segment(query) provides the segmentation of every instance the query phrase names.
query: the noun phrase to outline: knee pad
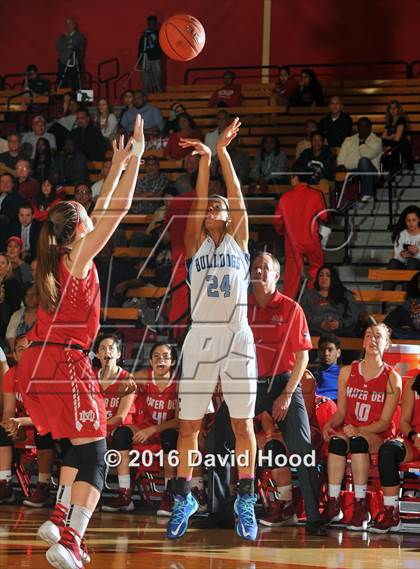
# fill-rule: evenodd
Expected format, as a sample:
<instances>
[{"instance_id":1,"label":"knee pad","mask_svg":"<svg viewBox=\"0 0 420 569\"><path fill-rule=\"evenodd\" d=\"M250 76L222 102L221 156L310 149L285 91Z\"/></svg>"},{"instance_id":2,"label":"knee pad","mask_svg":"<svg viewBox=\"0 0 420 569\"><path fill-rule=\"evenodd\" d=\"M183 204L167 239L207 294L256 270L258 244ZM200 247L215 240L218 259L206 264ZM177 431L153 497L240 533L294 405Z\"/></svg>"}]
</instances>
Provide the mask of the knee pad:
<instances>
[{"instance_id":1,"label":"knee pad","mask_svg":"<svg viewBox=\"0 0 420 569\"><path fill-rule=\"evenodd\" d=\"M107 448L105 438L98 441L81 445L73 445L73 448L78 460L78 472L74 482L85 482L93 486L101 493L104 485L105 467L105 462L104 458Z\"/></svg>"},{"instance_id":2,"label":"knee pad","mask_svg":"<svg viewBox=\"0 0 420 569\"><path fill-rule=\"evenodd\" d=\"M281 441L277 440L271 440L265 445L264 450L264 455L269 453L271 450L272 458L270 468L272 469L279 468L281 463L282 465L285 459L281 460L282 455L287 457L287 451L285 445ZM278 459L277 461L277 457L281 457Z\"/></svg>"},{"instance_id":3,"label":"knee pad","mask_svg":"<svg viewBox=\"0 0 420 569\"><path fill-rule=\"evenodd\" d=\"M54 440L52 438L51 433L48 433L44 435L38 435L40 434L36 431L34 437L35 447L36 445L37 450L54 450L55 448Z\"/></svg>"},{"instance_id":4,"label":"knee pad","mask_svg":"<svg viewBox=\"0 0 420 569\"><path fill-rule=\"evenodd\" d=\"M369 452L369 444L367 440L363 437L361 436L354 436L356 437L351 437L349 441L349 447L350 453L359 454L363 453L364 454L370 453Z\"/></svg>"},{"instance_id":5,"label":"knee pad","mask_svg":"<svg viewBox=\"0 0 420 569\"><path fill-rule=\"evenodd\" d=\"M168 454L171 450L176 450L177 446L178 435L178 431L174 429L166 429L160 433L160 439L162 448L164 454Z\"/></svg>"},{"instance_id":6,"label":"knee pad","mask_svg":"<svg viewBox=\"0 0 420 569\"><path fill-rule=\"evenodd\" d=\"M125 426L119 426L114 432L112 436L112 449L120 451L127 450L131 449L132 445L133 437L133 432L129 427Z\"/></svg>"},{"instance_id":7,"label":"knee pad","mask_svg":"<svg viewBox=\"0 0 420 569\"><path fill-rule=\"evenodd\" d=\"M331 437L329 442L328 451L329 453L345 457L347 454L348 450L347 446L347 442L343 439L339 437L335 436Z\"/></svg>"},{"instance_id":8,"label":"knee pad","mask_svg":"<svg viewBox=\"0 0 420 569\"><path fill-rule=\"evenodd\" d=\"M10 437L2 426L0 426L0 447L4 447L13 446L13 441L11 437Z\"/></svg>"},{"instance_id":9,"label":"knee pad","mask_svg":"<svg viewBox=\"0 0 420 569\"><path fill-rule=\"evenodd\" d=\"M406 454L406 450L403 443L397 440L392 440L384 443L380 448L378 454L378 465L381 484L382 486L387 487L399 486L400 482L399 471L399 465L404 459Z\"/></svg>"}]
</instances>

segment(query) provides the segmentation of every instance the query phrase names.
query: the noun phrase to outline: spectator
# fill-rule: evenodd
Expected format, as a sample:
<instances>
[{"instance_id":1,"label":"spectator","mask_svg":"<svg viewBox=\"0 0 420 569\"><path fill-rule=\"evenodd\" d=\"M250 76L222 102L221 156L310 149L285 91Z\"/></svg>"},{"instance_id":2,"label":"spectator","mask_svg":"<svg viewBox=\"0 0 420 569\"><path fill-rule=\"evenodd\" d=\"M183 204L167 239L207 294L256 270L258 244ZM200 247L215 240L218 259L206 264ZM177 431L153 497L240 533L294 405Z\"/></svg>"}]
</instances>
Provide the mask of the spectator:
<instances>
[{"instance_id":1,"label":"spectator","mask_svg":"<svg viewBox=\"0 0 420 569\"><path fill-rule=\"evenodd\" d=\"M12 176L16 176L15 166L18 160L27 158L27 157L21 146L21 136L16 133L12 133L7 136L8 150L0 154L0 173L8 173L12 175Z\"/></svg>"},{"instance_id":2,"label":"spectator","mask_svg":"<svg viewBox=\"0 0 420 569\"><path fill-rule=\"evenodd\" d=\"M313 288L319 268L324 264L324 257L319 238L319 223L328 220L323 197L319 190L309 187L305 181L305 177L298 173L291 176L292 189L281 196L275 214L274 229L280 234L285 234L285 272L283 294L294 299L299 289L300 280L303 272L303 259L305 256L309 264L309 280L308 287Z\"/></svg>"},{"instance_id":3,"label":"spectator","mask_svg":"<svg viewBox=\"0 0 420 569\"><path fill-rule=\"evenodd\" d=\"M216 122L217 126L216 129L210 132L205 135L205 145L209 147L212 153L212 157L216 157L216 143L220 135L223 131L228 126L230 117L228 112L225 110L220 110L216 116Z\"/></svg>"},{"instance_id":4,"label":"spectator","mask_svg":"<svg viewBox=\"0 0 420 569\"><path fill-rule=\"evenodd\" d=\"M384 147L388 147L390 151L384 158L384 168L393 172L397 171L402 165L402 160L407 161L409 167L411 167L412 158L411 147L407 134L408 126L403 107L398 100L391 100L387 107L386 114L386 124L385 129L382 135L382 139Z\"/></svg>"},{"instance_id":5,"label":"spectator","mask_svg":"<svg viewBox=\"0 0 420 569\"><path fill-rule=\"evenodd\" d=\"M50 91L50 85L49 81L45 78L39 75L37 66L34 64L29 64L26 69L26 75L25 84L24 88L30 90L33 95L48 95Z\"/></svg>"},{"instance_id":6,"label":"spectator","mask_svg":"<svg viewBox=\"0 0 420 569\"><path fill-rule=\"evenodd\" d=\"M345 287L341 281L338 272L333 266L327 265L323 265L318 270L313 288L306 291L303 296L301 304L306 316L311 334L316 335L320 335L326 332L332 332L340 336L353 336L359 316L359 311L352 292Z\"/></svg>"},{"instance_id":7,"label":"spectator","mask_svg":"<svg viewBox=\"0 0 420 569\"><path fill-rule=\"evenodd\" d=\"M224 184L224 180L223 177L214 175L210 177L209 182L209 195L213 195L215 194L223 196L226 196L226 188Z\"/></svg>"},{"instance_id":8,"label":"spectator","mask_svg":"<svg viewBox=\"0 0 420 569\"><path fill-rule=\"evenodd\" d=\"M175 182L175 187L180 195L190 192L195 188L198 172L199 157L190 153L185 157L183 161L183 165L185 173L178 177Z\"/></svg>"},{"instance_id":9,"label":"spectator","mask_svg":"<svg viewBox=\"0 0 420 569\"><path fill-rule=\"evenodd\" d=\"M311 148L306 149L301 153L300 157L296 163L296 168L301 171L303 170L312 171L313 175L310 179L310 184L318 184L323 178L330 182L334 181L335 169L335 157L333 156L329 147L325 145L325 140L323 134L319 131L314 131L311 135Z\"/></svg>"},{"instance_id":10,"label":"spectator","mask_svg":"<svg viewBox=\"0 0 420 569\"><path fill-rule=\"evenodd\" d=\"M23 290L21 282L14 278L11 262L4 253L0 253L0 342L5 347L5 336L7 327L11 316L15 311L19 309L23 296Z\"/></svg>"},{"instance_id":11,"label":"spectator","mask_svg":"<svg viewBox=\"0 0 420 569\"><path fill-rule=\"evenodd\" d=\"M7 256L11 264L14 278L23 285L28 284L32 282L31 266L23 260L23 242L21 238L17 236L11 236L7 242Z\"/></svg>"},{"instance_id":12,"label":"spectator","mask_svg":"<svg viewBox=\"0 0 420 569\"><path fill-rule=\"evenodd\" d=\"M337 362L338 358L341 356L340 341L338 337L332 333L323 333L320 337L318 343L318 351L320 366L315 372L316 390L316 395L327 397L336 402L338 398L338 379L340 371L340 367Z\"/></svg>"},{"instance_id":13,"label":"spectator","mask_svg":"<svg viewBox=\"0 0 420 569\"><path fill-rule=\"evenodd\" d=\"M249 162L249 158L248 154L241 150L241 141L239 133L231 142L227 149L231 159L234 168L240 182L244 184L247 182L250 169ZM215 156L212 161L212 165L211 166L213 175L221 176L222 174L217 156Z\"/></svg>"},{"instance_id":14,"label":"spectator","mask_svg":"<svg viewBox=\"0 0 420 569\"><path fill-rule=\"evenodd\" d=\"M29 161L24 159L22 159L17 162L16 166L17 186L17 191L20 196L25 200L31 203L35 199L37 194L39 190L39 184L35 179L31 177L31 169Z\"/></svg>"},{"instance_id":15,"label":"spectator","mask_svg":"<svg viewBox=\"0 0 420 569\"><path fill-rule=\"evenodd\" d=\"M322 87L315 73L312 69L303 69L301 73L300 84L299 88L290 100L290 105L301 106L321 106L324 104Z\"/></svg>"},{"instance_id":16,"label":"spectator","mask_svg":"<svg viewBox=\"0 0 420 569\"><path fill-rule=\"evenodd\" d=\"M101 129L102 136L111 142L115 137L117 133L118 121L114 113L113 113L109 103L107 99L101 98L98 102L98 109L96 119L97 126Z\"/></svg>"},{"instance_id":17,"label":"spectator","mask_svg":"<svg viewBox=\"0 0 420 569\"><path fill-rule=\"evenodd\" d=\"M130 135L132 134L137 114L141 114L144 121L144 131L153 131L154 133L163 131L164 123L160 110L147 102L147 96L143 91L139 90L134 92L134 106L124 111L121 118L120 123L125 132Z\"/></svg>"},{"instance_id":18,"label":"spectator","mask_svg":"<svg viewBox=\"0 0 420 569\"><path fill-rule=\"evenodd\" d=\"M51 162L52 162L50 145L47 139L43 137L38 139L36 146L36 150L32 168L33 173L33 177L39 182L49 176L51 168Z\"/></svg>"},{"instance_id":19,"label":"spectator","mask_svg":"<svg viewBox=\"0 0 420 569\"><path fill-rule=\"evenodd\" d=\"M13 176L9 173L5 173L0 176L0 231L8 224L18 221L18 212L21 205L26 203L24 199L17 193Z\"/></svg>"},{"instance_id":20,"label":"spectator","mask_svg":"<svg viewBox=\"0 0 420 569\"><path fill-rule=\"evenodd\" d=\"M96 182L92 185L92 196L94 200L96 200L100 193L104 182L110 170L112 162L111 160L105 160L102 165L101 174L101 179Z\"/></svg>"},{"instance_id":21,"label":"spectator","mask_svg":"<svg viewBox=\"0 0 420 569\"><path fill-rule=\"evenodd\" d=\"M83 68L83 59L85 43L85 38L78 29L76 23L73 19L69 18L65 22L66 29L65 33L58 38L56 42L56 50L58 53L58 61L57 82L59 87L70 87L73 89L81 89L80 73Z\"/></svg>"},{"instance_id":22,"label":"spectator","mask_svg":"<svg viewBox=\"0 0 420 569\"><path fill-rule=\"evenodd\" d=\"M7 140L1 137L0 138L0 152L1 154L7 152L8 148L8 145Z\"/></svg>"},{"instance_id":23,"label":"spectator","mask_svg":"<svg viewBox=\"0 0 420 569\"><path fill-rule=\"evenodd\" d=\"M384 319L384 323L391 328L393 338L420 340L420 271L418 271L407 284L407 299L404 304L393 309Z\"/></svg>"},{"instance_id":24,"label":"spectator","mask_svg":"<svg viewBox=\"0 0 420 569\"><path fill-rule=\"evenodd\" d=\"M79 109L79 105L76 98L70 96L66 110L64 116L56 121L68 131L70 132L77 127L77 113Z\"/></svg>"},{"instance_id":25,"label":"spectator","mask_svg":"<svg viewBox=\"0 0 420 569\"><path fill-rule=\"evenodd\" d=\"M146 174L138 179L134 195L139 200L134 202L131 212L146 214L153 213L161 204L161 198L165 189L168 185L169 181L167 177L161 174L159 161L156 156L148 156L145 161Z\"/></svg>"},{"instance_id":26,"label":"spectator","mask_svg":"<svg viewBox=\"0 0 420 569\"><path fill-rule=\"evenodd\" d=\"M23 134L22 141L22 146L27 148L27 152L30 156L31 159L33 159L35 155L36 147L37 140L42 137L47 139L50 145L51 150L56 150L56 140L54 135L50 133L46 132L46 123L45 118L41 115L36 115L32 120L32 132L28 132Z\"/></svg>"},{"instance_id":27,"label":"spectator","mask_svg":"<svg viewBox=\"0 0 420 569\"><path fill-rule=\"evenodd\" d=\"M122 95L122 98L123 108L120 113L119 120L119 124L120 130L124 130L124 129L121 123L123 117L126 112L134 107L134 93L131 89L127 89Z\"/></svg>"},{"instance_id":28,"label":"spectator","mask_svg":"<svg viewBox=\"0 0 420 569\"><path fill-rule=\"evenodd\" d=\"M269 184L277 184L284 180L286 172L287 157L284 151L281 149L279 140L276 135L264 135L261 141L260 148L257 153L255 164L250 173L250 179L261 186L266 186Z\"/></svg>"},{"instance_id":29,"label":"spectator","mask_svg":"<svg viewBox=\"0 0 420 569\"><path fill-rule=\"evenodd\" d=\"M352 135L352 129L353 125L351 116L344 112L343 111L343 105L340 98L337 96L330 97L329 106L330 113L320 120L319 129L326 139L329 146L335 148L340 147L346 138Z\"/></svg>"},{"instance_id":30,"label":"spectator","mask_svg":"<svg viewBox=\"0 0 420 569\"><path fill-rule=\"evenodd\" d=\"M361 174L360 179L362 201L371 201L374 197L375 179L378 174L381 154L382 154L382 140L372 132L372 125L370 119L366 117L361 117L358 121L356 134L345 139L337 157L337 165L342 167L342 170Z\"/></svg>"},{"instance_id":31,"label":"spectator","mask_svg":"<svg viewBox=\"0 0 420 569\"><path fill-rule=\"evenodd\" d=\"M304 150L311 148L311 133L318 130L316 122L310 119L305 121L304 126L304 130L306 134L306 138L298 142L296 147L295 160L297 161Z\"/></svg>"},{"instance_id":32,"label":"spectator","mask_svg":"<svg viewBox=\"0 0 420 569\"><path fill-rule=\"evenodd\" d=\"M41 187L34 203L34 219L40 222L44 222L47 220L49 212L52 208L62 200L57 194L57 188L52 178L51 177L43 180L41 184Z\"/></svg>"},{"instance_id":33,"label":"spectator","mask_svg":"<svg viewBox=\"0 0 420 569\"><path fill-rule=\"evenodd\" d=\"M93 161L104 161L107 148L106 142L102 135L100 129L91 123L90 115L86 109L82 109L77 112L77 127L72 131L71 136L75 143L76 148L84 154L88 162Z\"/></svg>"},{"instance_id":34,"label":"spectator","mask_svg":"<svg viewBox=\"0 0 420 569\"><path fill-rule=\"evenodd\" d=\"M37 316L37 312L39 300L36 287L33 283L25 287L24 300L24 307L20 308L12 314L6 332L6 341L9 347L10 352L13 353L14 349L15 339L29 331L35 323Z\"/></svg>"},{"instance_id":35,"label":"spectator","mask_svg":"<svg viewBox=\"0 0 420 569\"><path fill-rule=\"evenodd\" d=\"M286 66L282 66L280 69L278 81L277 81L270 99L270 106L276 106L289 105L290 102L299 90L299 84L296 80L295 77L290 74L290 67Z\"/></svg>"},{"instance_id":36,"label":"spectator","mask_svg":"<svg viewBox=\"0 0 420 569\"><path fill-rule=\"evenodd\" d=\"M178 102L175 102L171 105L170 110L169 118L166 123L164 131L169 135L178 130L179 128L177 117L182 113L188 113L184 105Z\"/></svg>"},{"instance_id":37,"label":"spectator","mask_svg":"<svg viewBox=\"0 0 420 569\"><path fill-rule=\"evenodd\" d=\"M157 17L153 15L147 17L147 28L143 33L139 41L137 65L140 67L143 81L143 88L145 93L152 92L162 92L161 51L159 40L159 34Z\"/></svg>"},{"instance_id":38,"label":"spectator","mask_svg":"<svg viewBox=\"0 0 420 569\"><path fill-rule=\"evenodd\" d=\"M75 201L81 204L85 209L88 215L90 216L95 206L95 201L93 200L91 187L86 183L78 183L75 188Z\"/></svg>"},{"instance_id":39,"label":"spectator","mask_svg":"<svg viewBox=\"0 0 420 569\"><path fill-rule=\"evenodd\" d=\"M81 181L88 179L88 175L87 160L84 154L76 148L75 141L69 137L65 142L63 150L55 157L52 170L52 178L58 185L73 185Z\"/></svg>"},{"instance_id":40,"label":"spectator","mask_svg":"<svg viewBox=\"0 0 420 569\"><path fill-rule=\"evenodd\" d=\"M38 221L34 219L34 212L31 204L21 205L19 209L18 218L18 223L12 224L10 228L10 233L11 235L20 237L23 245L22 257L28 264L36 257L37 245L38 240L42 225Z\"/></svg>"},{"instance_id":41,"label":"spectator","mask_svg":"<svg viewBox=\"0 0 420 569\"><path fill-rule=\"evenodd\" d=\"M223 78L224 82L224 85L213 93L209 102L209 107L237 107L242 105L242 91L241 85L234 83L236 76L233 71L226 71Z\"/></svg>"},{"instance_id":42,"label":"spectator","mask_svg":"<svg viewBox=\"0 0 420 569\"><path fill-rule=\"evenodd\" d=\"M179 143L182 138L202 139L203 138L200 130L196 127L193 119L186 112L178 115L177 119L178 123L178 130L171 134L164 150L164 154L165 158L173 160L181 160L188 154L191 152L191 148L182 148Z\"/></svg>"}]
</instances>

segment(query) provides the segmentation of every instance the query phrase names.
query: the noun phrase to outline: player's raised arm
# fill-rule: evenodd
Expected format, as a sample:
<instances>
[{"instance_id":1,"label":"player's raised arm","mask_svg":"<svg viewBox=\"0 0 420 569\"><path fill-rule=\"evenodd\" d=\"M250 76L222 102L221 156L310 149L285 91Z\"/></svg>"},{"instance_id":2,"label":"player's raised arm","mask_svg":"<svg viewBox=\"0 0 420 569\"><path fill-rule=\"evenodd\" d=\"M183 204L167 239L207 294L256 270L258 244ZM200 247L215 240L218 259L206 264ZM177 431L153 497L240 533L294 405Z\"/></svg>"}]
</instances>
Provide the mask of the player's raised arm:
<instances>
[{"instance_id":1,"label":"player's raised arm","mask_svg":"<svg viewBox=\"0 0 420 569\"><path fill-rule=\"evenodd\" d=\"M229 231L243 250L247 250L249 236L248 219L245 202L242 193L240 183L235 171L230 157L227 151L227 147L236 136L238 134L241 123L237 116L233 121L220 135L216 145L217 154L222 170L223 176L227 189L227 195L229 203L229 210L231 221Z\"/></svg>"},{"instance_id":2,"label":"player's raised arm","mask_svg":"<svg viewBox=\"0 0 420 569\"><path fill-rule=\"evenodd\" d=\"M183 148L194 147L193 154L198 154L200 158L196 190L197 197L194 201L189 213L184 236L184 241L186 256L187 259L192 257L199 248L205 237L205 233L203 225L206 215L208 200L208 189L210 176L211 150L199 140L191 139L181 139L180 146Z\"/></svg>"}]
</instances>

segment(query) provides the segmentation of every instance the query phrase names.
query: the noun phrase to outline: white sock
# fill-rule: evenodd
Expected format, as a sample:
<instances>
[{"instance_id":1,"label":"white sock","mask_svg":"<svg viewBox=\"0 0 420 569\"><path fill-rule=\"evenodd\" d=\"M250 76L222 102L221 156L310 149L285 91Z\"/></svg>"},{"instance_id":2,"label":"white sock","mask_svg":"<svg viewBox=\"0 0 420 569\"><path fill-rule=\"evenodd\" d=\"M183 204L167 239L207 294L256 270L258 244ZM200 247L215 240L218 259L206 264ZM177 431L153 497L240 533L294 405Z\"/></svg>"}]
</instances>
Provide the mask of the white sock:
<instances>
[{"instance_id":1,"label":"white sock","mask_svg":"<svg viewBox=\"0 0 420 569\"><path fill-rule=\"evenodd\" d=\"M366 495L367 488L367 484L361 485L354 484L355 496L355 498L358 499L365 499Z\"/></svg>"},{"instance_id":2,"label":"white sock","mask_svg":"<svg viewBox=\"0 0 420 569\"><path fill-rule=\"evenodd\" d=\"M39 473L39 474L38 478L40 483L44 483L46 484L50 483L51 479L51 474Z\"/></svg>"},{"instance_id":3,"label":"white sock","mask_svg":"<svg viewBox=\"0 0 420 569\"><path fill-rule=\"evenodd\" d=\"M395 507L393 508L398 507L399 501L398 495L394 495L396 496L384 496L384 506Z\"/></svg>"},{"instance_id":4,"label":"white sock","mask_svg":"<svg viewBox=\"0 0 420 569\"><path fill-rule=\"evenodd\" d=\"M197 477L192 477L191 482L191 488L198 488L198 490L204 490L204 483L202 475Z\"/></svg>"},{"instance_id":5,"label":"white sock","mask_svg":"<svg viewBox=\"0 0 420 569\"><path fill-rule=\"evenodd\" d=\"M130 489L131 487L131 479L129 474L127 475L118 475L119 487L122 489Z\"/></svg>"},{"instance_id":6,"label":"white sock","mask_svg":"<svg viewBox=\"0 0 420 569\"><path fill-rule=\"evenodd\" d=\"M328 487L328 494L330 498L338 498L340 494L341 486L342 485L336 484L329 484Z\"/></svg>"},{"instance_id":7,"label":"white sock","mask_svg":"<svg viewBox=\"0 0 420 569\"><path fill-rule=\"evenodd\" d=\"M92 513L89 509L78 505L71 505L69 513L66 524L69 527L75 530L80 536L80 538L76 537L77 542L80 546L80 542L84 535L90 520Z\"/></svg>"},{"instance_id":8,"label":"white sock","mask_svg":"<svg viewBox=\"0 0 420 569\"><path fill-rule=\"evenodd\" d=\"M5 480L8 482L11 480L12 476L12 471L10 470L6 470L4 471L0 471L0 480Z\"/></svg>"},{"instance_id":9,"label":"white sock","mask_svg":"<svg viewBox=\"0 0 420 569\"><path fill-rule=\"evenodd\" d=\"M57 493L56 503L60 503L68 509L70 508L71 500L71 494L72 486L70 485L59 485Z\"/></svg>"},{"instance_id":10,"label":"white sock","mask_svg":"<svg viewBox=\"0 0 420 569\"><path fill-rule=\"evenodd\" d=\"M292 499L292 485L288 485L286 486L277 486L278 499L282 501L290 502Z\"/></svg>"}]
</instances>

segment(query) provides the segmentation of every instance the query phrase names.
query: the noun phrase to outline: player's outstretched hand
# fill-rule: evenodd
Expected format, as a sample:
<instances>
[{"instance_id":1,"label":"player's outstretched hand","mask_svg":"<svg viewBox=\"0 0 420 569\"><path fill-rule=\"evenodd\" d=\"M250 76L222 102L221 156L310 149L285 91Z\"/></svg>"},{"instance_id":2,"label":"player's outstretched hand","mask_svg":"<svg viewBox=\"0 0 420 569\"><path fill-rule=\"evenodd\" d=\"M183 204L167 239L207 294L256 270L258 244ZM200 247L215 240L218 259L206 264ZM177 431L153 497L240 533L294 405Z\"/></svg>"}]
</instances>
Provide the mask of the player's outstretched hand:
<instances>
[{"instance_id":1,"label":"player's outstretched hand","mask_svg":"<svg viewBox=\"0 0 420 569\"><path fill-rule=\"evenodd\" d=\"M235 117L235 119L228 126L220 135L217 141L216 145L216 149L221 149L227 147L230 143L237 135L239 131L241 124L239 117Z\"/></svg>"},{"instance_id":2,"label":"player's outstretched hand","mask_svg":"<svg viewBox=\"0 0 420 569\"><path fill-rule=\"evenodd\" d=\"M112 144L113 146L113 153L112 164L121 168L125 169L128 163L128 161L131 155L131 149L132 145L131 140L124 146L124 135L120 135L118 145L115 139Z\"/></svg>"},{"instance_id":3,"label":"player's outstretched hand","mask_svg":"<svg viewBox=\"0 0 420 569\"><path fill-rule=\"evenodd\" d=\"M141 158L144 153L145 149L144 124L144 120L139 113L136 118L132 140L132 153L137 156Z\"/></svg>"},{"instance_id":4,"label":"player's outstretched hand","mask_svg":"<svg viewBox=\"0 0 420 569\"><path fill-rule=\"evenodd\" d=\"M206 156L211 157L211 149L198 139L181 138L179 144L183 148L193 148L192 155Z\"/></svg>"}]
</instances>

